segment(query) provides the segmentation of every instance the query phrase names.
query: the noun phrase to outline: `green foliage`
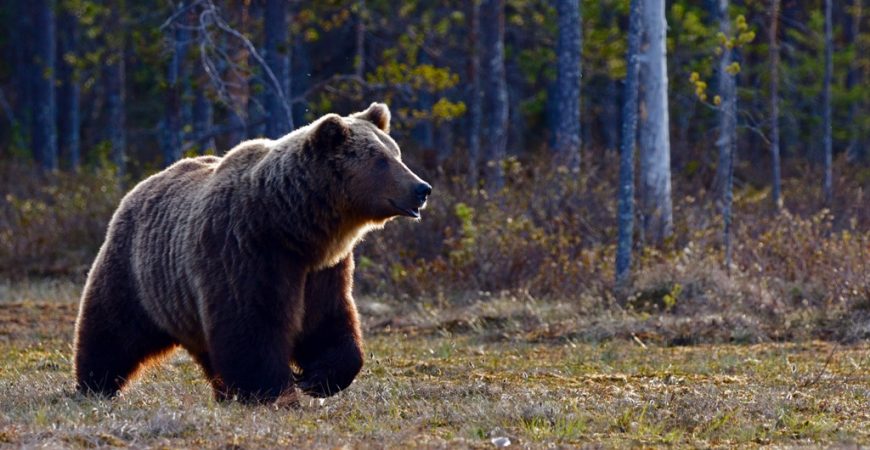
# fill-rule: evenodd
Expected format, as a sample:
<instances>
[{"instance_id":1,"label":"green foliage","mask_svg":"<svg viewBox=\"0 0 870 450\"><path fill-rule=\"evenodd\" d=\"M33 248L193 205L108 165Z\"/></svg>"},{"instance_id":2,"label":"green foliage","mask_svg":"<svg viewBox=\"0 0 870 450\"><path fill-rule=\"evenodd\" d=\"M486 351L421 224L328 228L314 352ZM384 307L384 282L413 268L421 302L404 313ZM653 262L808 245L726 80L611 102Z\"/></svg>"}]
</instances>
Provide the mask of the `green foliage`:
<instances>
[{"instance_id":1,"label":"green foliage","mask_svg":"<svg viewBox=\"0 0 870 450\"><path fill-rule=\"evenodd\" d=\"M722 56L725 50L736 51L747 46L755 40L755 31L750 28L743 14L738 14L734 20L731 27L734 31L732 36L727 36L721 32L716 32L715 37L716 46L712 49L717 58ZM708 97L707 92L708 83L702 78L698 71L692 71L689 77L689 81L693 88L696 98L702 102L706 102ZM732 61L725 69L726 73L731 76L737 76L741 71L741 64L736 61ZM713 97L712 104L717 107L721 105L722 100L720 95L718 94ZM706 68L712 73L712 67ZM693 21L696 19L689 19Z\"/></svg>"}]
</instances>

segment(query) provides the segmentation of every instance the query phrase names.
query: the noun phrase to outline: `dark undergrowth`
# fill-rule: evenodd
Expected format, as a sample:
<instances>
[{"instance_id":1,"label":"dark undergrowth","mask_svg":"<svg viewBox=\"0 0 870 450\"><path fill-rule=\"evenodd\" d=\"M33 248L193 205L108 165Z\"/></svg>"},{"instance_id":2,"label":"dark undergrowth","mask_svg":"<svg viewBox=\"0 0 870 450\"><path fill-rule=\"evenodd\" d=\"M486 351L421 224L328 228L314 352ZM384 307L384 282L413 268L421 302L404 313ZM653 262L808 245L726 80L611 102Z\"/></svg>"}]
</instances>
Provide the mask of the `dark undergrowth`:
<instances>
[{"instance_id":1,"label":"dark undergrowth","mask_svg":"<svg viewBox=\"0 0 870 450\"><path fill-rule=\"evenodd\" d=\"M724 268L720 216L705 181L710 175L692 168L674 174L674 235L660 247L645 246L643 234L637 233L632 288L627 294L615 295L613 270L616 236L616 155L605 156L602 165L586 169L579 178L544 164L506 161L506 188L496 193L470 188L460 177L426 176L436 190L420 222L397 220L367 238L357 250L356 294L386 306L401 319L380 318L385 324L440 329L454 320L502 332L506 322L514 332L602 338L621 336L653 339L672 344L728 341L747 342L817 338L849 341L870 338L870 210L867 205L868 170L839 161L835 166L835 199L827 208L822 202L818 170L798 163L785 167L784 210L773 212L768 188L737 180L735 189L733 265ZM103 238L107 223L123 192L109 171L48 175L10 164L0 166L0 190L6 193L0 207L0 274L8 280L64 277L80 284ZM525 307L529 320L513 317ZM538 313L558 310L558 315Z\"/></svg>"}]
</instances>

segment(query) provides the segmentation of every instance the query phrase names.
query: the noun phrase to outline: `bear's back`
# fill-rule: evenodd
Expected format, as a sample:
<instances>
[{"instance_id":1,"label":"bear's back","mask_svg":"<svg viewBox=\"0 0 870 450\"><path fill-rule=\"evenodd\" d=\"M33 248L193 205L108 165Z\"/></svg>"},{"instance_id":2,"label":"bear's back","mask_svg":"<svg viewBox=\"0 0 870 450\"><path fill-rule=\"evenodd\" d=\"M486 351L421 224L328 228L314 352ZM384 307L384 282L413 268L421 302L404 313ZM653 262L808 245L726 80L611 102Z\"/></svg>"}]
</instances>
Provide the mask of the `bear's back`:
<instances>
[{"instance_id":1,"label":"bear's back","mask_svg":"<svg viewBox=\"0 0 870 450\"><path fill-rule=\"evenodd\" d=\"M191 261L190 256L191 236L195 234L194 228L199 221L196 217L202 209L203 197L222 158L214 156L201 156L181 160L143 181L126 195L113 220L114 233L118 236L131 235L130 261L133 278L136 282L140 302L157 324L175 336L187 338L186 344L193 346L201 345L204 341L199 323L194 290L185 265Z\"/></svg>"}]
</instances>

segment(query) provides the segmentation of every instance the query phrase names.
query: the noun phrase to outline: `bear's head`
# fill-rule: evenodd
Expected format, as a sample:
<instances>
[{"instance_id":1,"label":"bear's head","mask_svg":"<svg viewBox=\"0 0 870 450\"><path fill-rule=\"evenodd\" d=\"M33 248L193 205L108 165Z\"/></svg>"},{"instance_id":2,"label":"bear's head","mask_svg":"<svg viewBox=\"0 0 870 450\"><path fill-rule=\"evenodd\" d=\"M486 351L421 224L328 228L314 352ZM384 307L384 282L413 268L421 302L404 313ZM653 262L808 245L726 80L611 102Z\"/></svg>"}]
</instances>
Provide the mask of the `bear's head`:
<instances>
[{"instance_id":1,"label":"bear's head","mask_svg":"<svg viewBox=\"0 0 870 450\"><path fill-rule=\"evenodd\" d=\"M311 125L310 147L323 161L331 172L330 177L342 192L344 213L352 215L364 221L377 224L399 216L406 216L417 219L433 188L413 172L403 163L398 145L388 134L391 114L387 106L381 103L373 103L367 110L344 117L329 113Z\"/></svg>"}]
</instances>

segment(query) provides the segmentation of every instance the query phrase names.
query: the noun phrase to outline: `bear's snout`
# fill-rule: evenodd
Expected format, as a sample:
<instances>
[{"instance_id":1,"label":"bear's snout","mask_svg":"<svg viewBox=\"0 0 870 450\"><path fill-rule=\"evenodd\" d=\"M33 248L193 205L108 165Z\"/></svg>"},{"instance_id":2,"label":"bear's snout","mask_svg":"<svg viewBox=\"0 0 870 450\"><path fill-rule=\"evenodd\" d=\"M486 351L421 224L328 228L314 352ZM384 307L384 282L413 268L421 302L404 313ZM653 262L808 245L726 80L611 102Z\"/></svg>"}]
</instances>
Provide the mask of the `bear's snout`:
<instances>
[{"instance_id":1,"label":"bear's snout","mask_svg":"<svg viewBox=\"0 0 870 450\"><path fill-rule=\"evenodd\" d=\"M420 204L425 204L428 197L432 191L432 186L425 182L420 182L415 189L415 193Z\"/></svg>"}]
</instances>

